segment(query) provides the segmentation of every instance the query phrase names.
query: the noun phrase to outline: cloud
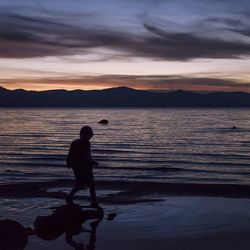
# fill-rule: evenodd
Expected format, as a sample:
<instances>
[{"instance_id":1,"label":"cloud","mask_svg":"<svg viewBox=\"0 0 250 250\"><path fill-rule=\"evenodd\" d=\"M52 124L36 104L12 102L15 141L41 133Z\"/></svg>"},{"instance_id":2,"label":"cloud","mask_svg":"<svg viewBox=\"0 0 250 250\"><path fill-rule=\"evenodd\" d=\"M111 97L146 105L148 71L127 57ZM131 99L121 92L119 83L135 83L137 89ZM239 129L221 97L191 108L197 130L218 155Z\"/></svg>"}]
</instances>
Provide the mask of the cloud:
<instances>
[{"instance_id":1,"label":"cloud","mask_svg":"<svg viewBox=\"0 0 250 250\"><path fill-rule=\"evenodd\" d=\"M250 36L250 24L245 21L239 20L241 19L223 18L207 18L209 19L205 19L202 23L202 26L203 28L207 26L211 25L216 27L221 26L222 32L224 27L224 31L231 31L231 32L245 36Z\"/></svg>"},{"instance_id":2,"label":"cloud","mask_svg":"<svg viewBox=\"0 0 250 250\"><path fill-rule=\"evenodd\" d=\"M10 14L6 15L1 15L0 24L0 43L1 47L0 52L0 57L5 58L24 58L41 57L55 55L72 55L82 53L89 53L85 49L104 47L125 48L127 44L132 42L127 35L117 32L90 27L82 27L52 20L45 20L44 18L26 17L15 14Z\"/></svg>"},{"instance_id":3,"label":"cloud","mask_svg":"<svg viewBox=\"0 0 250 250\"><path fill-rule=\"evenodd\" d=\"M91 22L91 18L99 19L94 14L86 13L86 18L84 22L80 24L66 18L62 20L62 16L52 15L45 17L41 15L35 16L24 14L13 13L8 9L1 11L0 22L0 57L5 58L28 58L52 56L58 56L84 54L93 53L93 50L103 48L111 50L118 54L122 53L124 61L128 58L139 57L148 58L152 60L167 60L186 61L199 58L238 58L245 57L250 55L250 43L239 38L233 40L229 37L224 37L222 31L222 37L218 37L218 33L222 28L216 30L215 23L227 25L222 30L233 32L239 35L250 36L250 30L246 24L238 20L227 18L212 18L203 20L206 26L211 26L216 35L210 34L203 34L203 31L193 31L191 28L185 32L171 29L168 27L169 23L163 23L153 24L149 21L141 21L141 29L136 33L131 31L129 28L120 30L111 26L107 26ZM106 60L103 57L99 60Z\"/></svg>"},{"instance_id":4,"label":"cloud","mask_svg":"<svg viewBox=\"0 0 250 250\"><path fill-rule=\"evenodd\" d=\"M236 42L213 38L205 37L201 37L200 35L189 33L178 33L168 32L161 29L155 26L145 23L144 26L149 31L158 36L148 38L147 42L149 47L150 48L144 52L153 54L159 58L164 58L174 60L188 60L198 58L238 58L242 56L250 55L250 45L243 42L238 41Z\"/></svg>"}]
</instances>

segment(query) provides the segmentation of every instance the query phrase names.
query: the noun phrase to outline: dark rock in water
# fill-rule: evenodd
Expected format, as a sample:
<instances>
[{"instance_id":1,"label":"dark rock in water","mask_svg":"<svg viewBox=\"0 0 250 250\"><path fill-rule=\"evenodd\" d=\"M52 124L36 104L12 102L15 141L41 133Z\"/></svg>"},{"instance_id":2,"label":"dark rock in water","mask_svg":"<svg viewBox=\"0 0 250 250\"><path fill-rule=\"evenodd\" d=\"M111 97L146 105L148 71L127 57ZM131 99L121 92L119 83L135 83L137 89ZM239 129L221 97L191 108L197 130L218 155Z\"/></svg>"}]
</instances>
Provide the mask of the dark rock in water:
<instances>
[{"instance_id":1,"label":"dark rock in water","mask_svg":"<svg viewBox=\"0 0 250 250\"><path fill-rule=\"evenodd\" d=\"M15 221L6 219L7 220L0 220L0 249L20 250L24 249L27 244L28 240L28 236L27 229L26 229L19 223Z\"/></svg>"},{"instance_id":2,"label":"dark rock in water","mask_svg":"<svg viewBox=\"0 0 250 250\"><path fill-rule=\"evenodd\" d=\"M107 215L107 220L111 221L115 219L114 218L118 215L115 213L111 213Z\"/></svg>"},{"instance_id":3,"label":"dark rock in water","mask_svg":"<svg viewBox=\"0 0 250 250\"><path fill-rule=\"evenodd\" d=\"M108 120L104 119L102 120L101 120L97 123L101 124L106 125L108 124Z\"/></svg>"},{"instance_id":4,"label":"dark rock in water","mask_svg":"<svg viewBox=\"0 0 250 250\"><path fill-rule=\"evenodd\" d=\"M232 129L236 129L236 126L233 126Z\"/></svg>"}]
</instances>

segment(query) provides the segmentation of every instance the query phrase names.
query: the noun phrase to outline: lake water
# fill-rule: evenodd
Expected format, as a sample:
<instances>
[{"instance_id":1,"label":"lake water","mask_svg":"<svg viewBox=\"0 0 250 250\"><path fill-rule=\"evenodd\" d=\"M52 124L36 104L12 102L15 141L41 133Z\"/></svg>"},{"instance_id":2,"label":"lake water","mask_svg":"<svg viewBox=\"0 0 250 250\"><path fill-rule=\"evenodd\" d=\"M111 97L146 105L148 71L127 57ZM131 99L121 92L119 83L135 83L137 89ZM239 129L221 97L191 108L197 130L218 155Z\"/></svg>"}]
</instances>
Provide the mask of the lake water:
<instances>
[{"instance_id":1,"label":"lake water","mask_svg":"<svg viewBox=\"0 0 250 250\"><path fill-rule=\"evenodd\" d=\"M166 182L195 183L228 183L250 185L250 109L125 109L121 108L97 109L24 109L0 109L0 183L45 180L63 178L73 178L71 170L65 167L65 160L71 141L77 138L81 127L88 124L93 128L95 135L92 140L92 156L101 163L95 170L96 179L113 180L132 180ZM102 119L109 119L109 125L104 126L97 123Z\"/></svg>"}]
</instances>

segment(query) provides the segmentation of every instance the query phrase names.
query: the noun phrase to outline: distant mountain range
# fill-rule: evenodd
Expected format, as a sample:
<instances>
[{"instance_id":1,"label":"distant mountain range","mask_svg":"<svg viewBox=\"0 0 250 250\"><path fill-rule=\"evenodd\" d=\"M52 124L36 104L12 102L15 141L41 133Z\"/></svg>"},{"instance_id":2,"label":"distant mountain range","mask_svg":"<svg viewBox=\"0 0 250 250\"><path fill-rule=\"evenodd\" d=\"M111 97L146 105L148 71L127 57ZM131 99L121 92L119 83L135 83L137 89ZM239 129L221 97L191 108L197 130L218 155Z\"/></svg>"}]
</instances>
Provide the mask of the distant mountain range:
<instances>
[{"instance_id":1,"label":"distant mountain range","mask_svg":"<svg viewBox=\"0 0 250 250\"><path fill-rule=\"evenodd\" d=\"M0 87L0 107L250 107L250 93L238 92L224 92L202 93L192 92L179 90L171 92L157 92L138 90L130 88L124 87L113 88L101 90L91 90L87 91L81 90L75 90L71 91L63 90L35 91L28 91L20 89L16 90L10 90Z\"/></svg>"}]
</instances>

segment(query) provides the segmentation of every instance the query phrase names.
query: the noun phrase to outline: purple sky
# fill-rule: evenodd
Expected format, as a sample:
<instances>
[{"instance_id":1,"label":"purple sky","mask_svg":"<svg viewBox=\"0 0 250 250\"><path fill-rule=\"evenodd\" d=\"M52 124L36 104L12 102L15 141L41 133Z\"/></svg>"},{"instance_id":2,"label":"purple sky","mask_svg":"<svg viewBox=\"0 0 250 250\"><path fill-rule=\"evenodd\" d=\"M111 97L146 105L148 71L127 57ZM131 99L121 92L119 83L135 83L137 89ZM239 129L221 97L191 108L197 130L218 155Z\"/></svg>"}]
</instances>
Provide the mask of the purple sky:
<instances>
[{"instance_id":1,"label":"purple sky","mask_svg":"<svg viewBox=\"0 0 250 250\"><path fill-rule=\"evenodd\" d=\"M218 1L212 0L177 0L173 1L149 0L126 0L85 1L81 0L39 1L32 0L20 1L9 0L5 1L0 0L0 85L10 89L20 88L31 89L98 89L116 86L126 86L143 89L178 89L201 90L250 91L250 2L242 0L235 1L225 0Z\"/></svg>"}]
</instances>

